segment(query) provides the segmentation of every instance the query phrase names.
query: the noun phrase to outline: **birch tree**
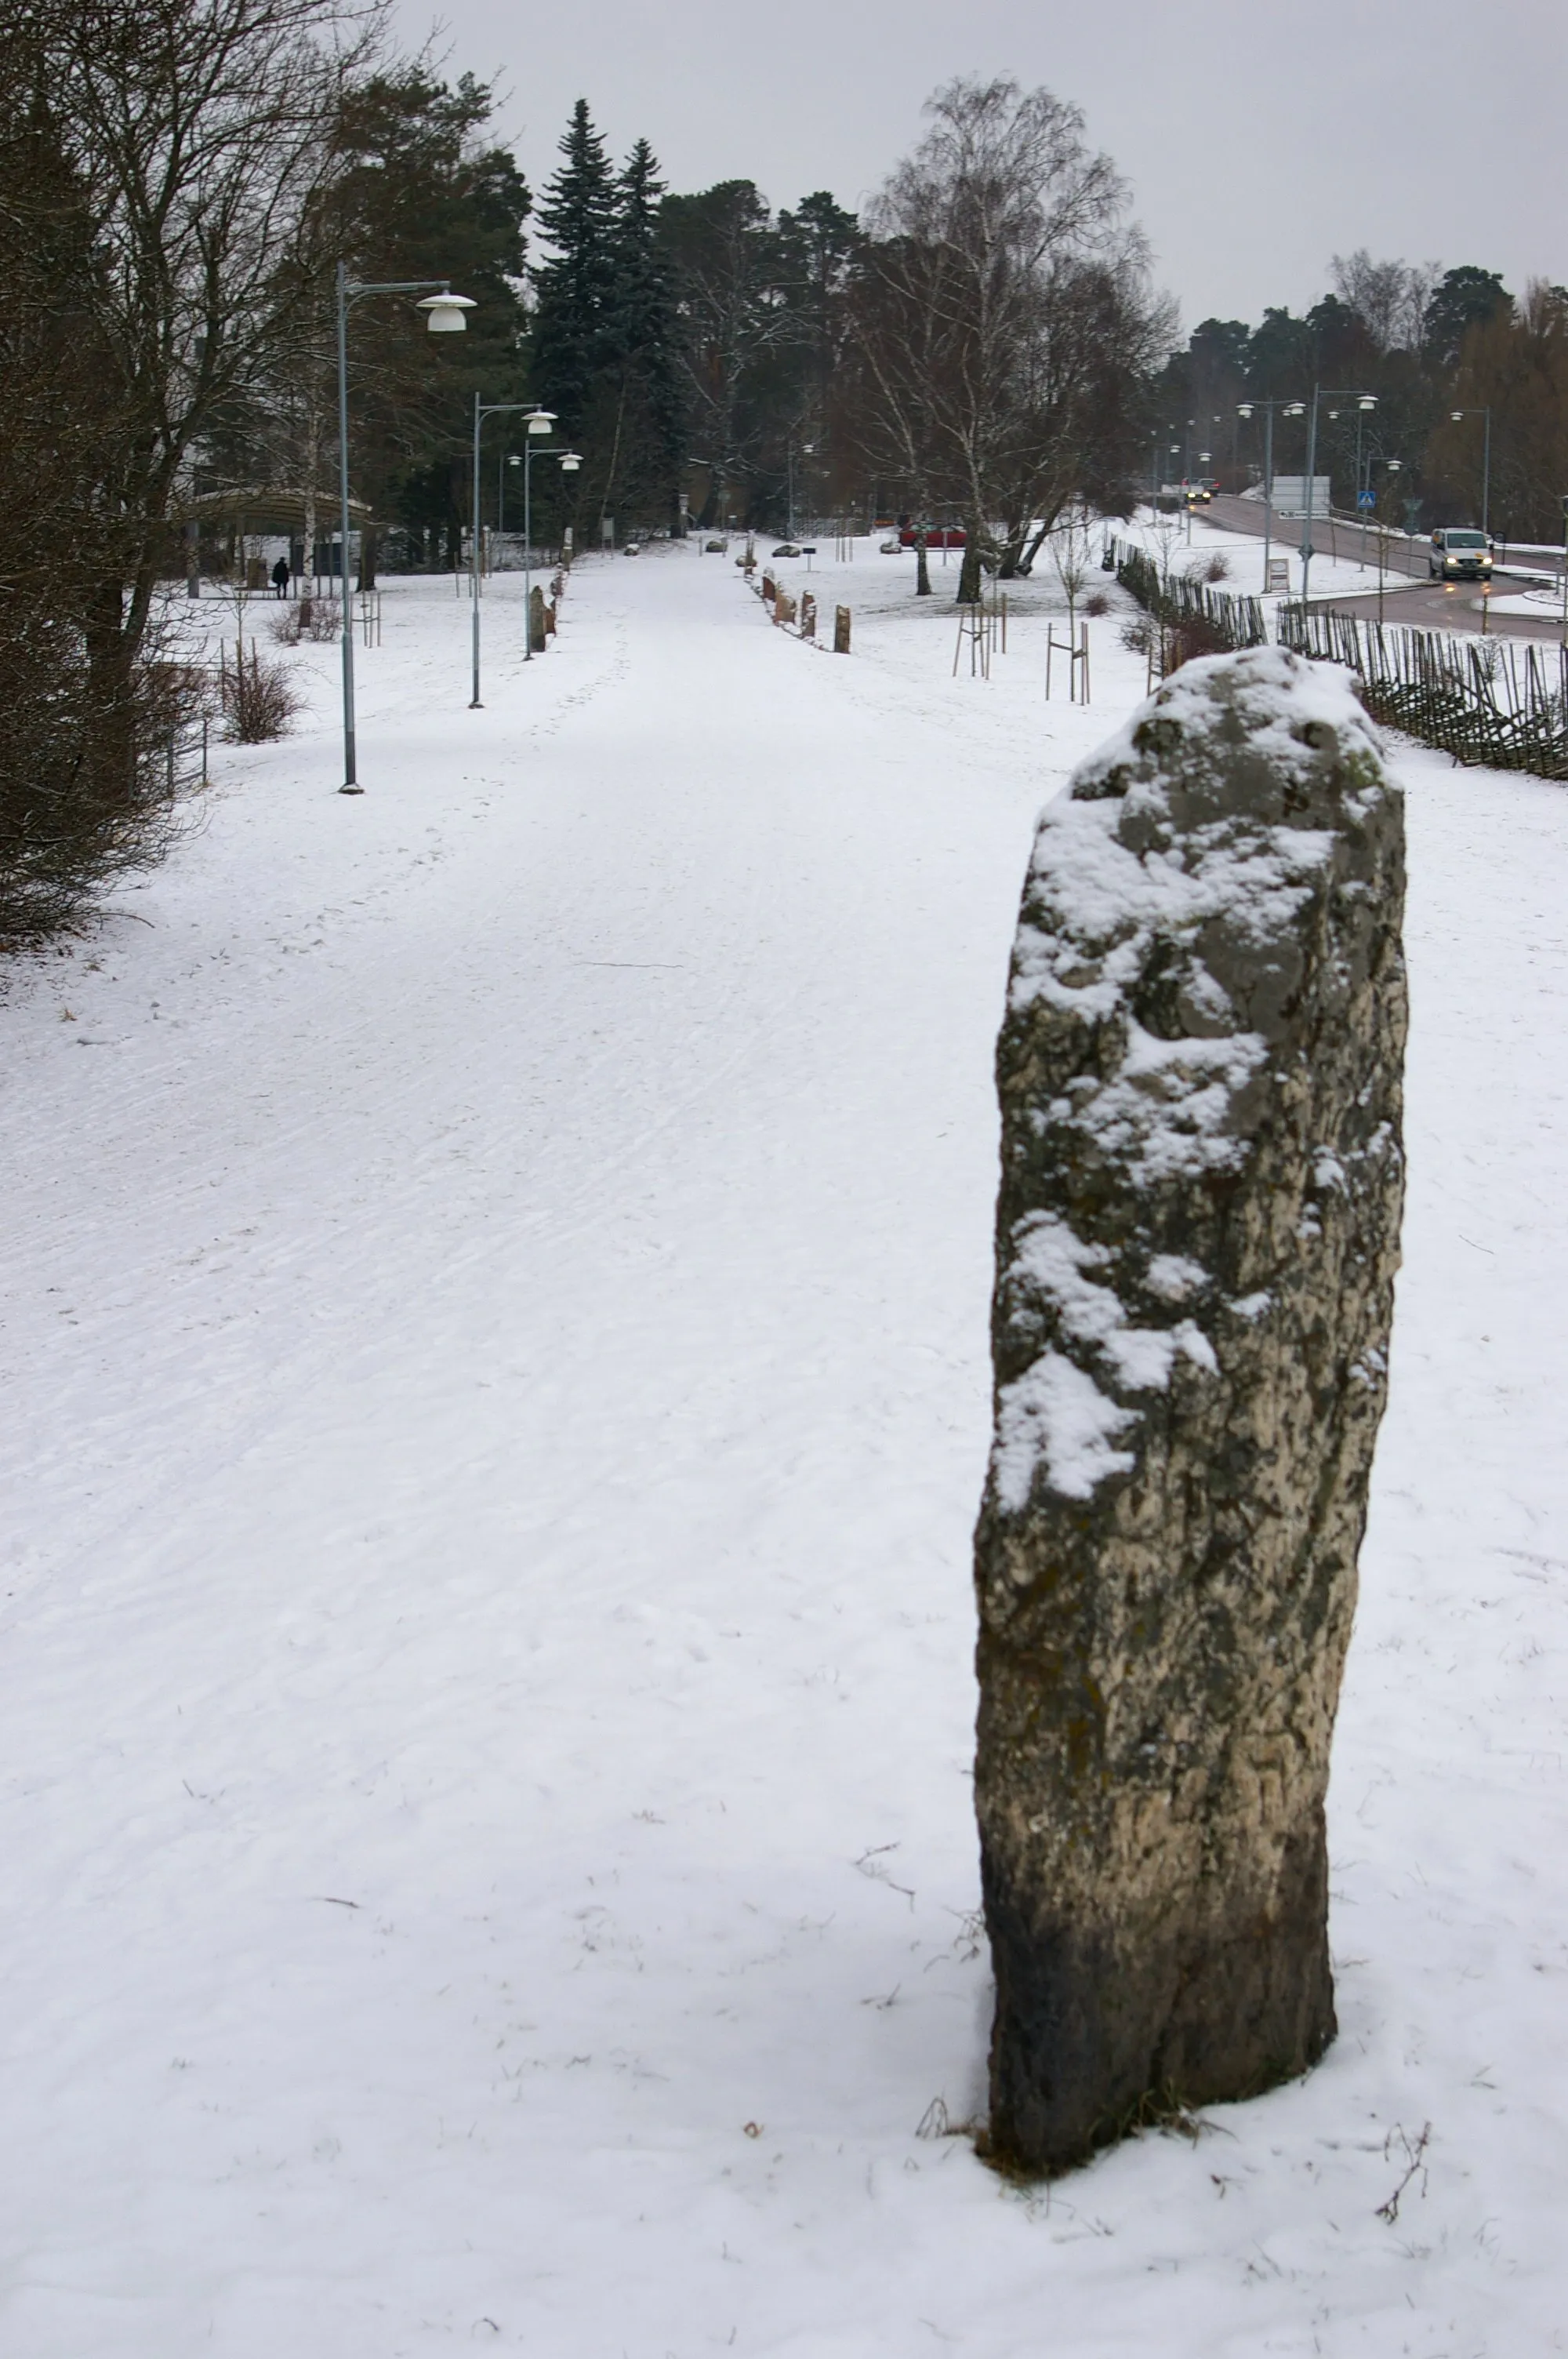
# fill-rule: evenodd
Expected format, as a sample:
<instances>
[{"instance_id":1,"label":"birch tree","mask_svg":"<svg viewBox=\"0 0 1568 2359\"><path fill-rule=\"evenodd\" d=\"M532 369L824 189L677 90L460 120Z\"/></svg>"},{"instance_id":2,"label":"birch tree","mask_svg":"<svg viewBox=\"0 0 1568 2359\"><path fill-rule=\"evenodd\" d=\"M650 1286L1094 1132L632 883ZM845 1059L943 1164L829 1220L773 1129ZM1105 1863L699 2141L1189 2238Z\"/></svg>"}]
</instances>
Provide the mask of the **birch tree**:
<instances>
[{"instance_id":1,"label":"birch tree","mask_svg":"<svg viewBox=\"0 0 1568 2359\"><path fill-rule=\"evenodd\" d=\"M891 177L870 212L871 242L860 272L857 306L860 442L878 475L900 476L917 508L950 507L963 516L968 539L957 595L974 598L983 557L1005 575L1027 571L1065 503L1078 495L1116 495L1129 465L1137 388L1170 333L1171 311L1150 290L1147 245L1128 216L1128 189L1109 158L1086 147L1082 112L1043 89L1025 92L1014 80L957 80L927 102L928 132Z\"/></svg>"}]
</instances>

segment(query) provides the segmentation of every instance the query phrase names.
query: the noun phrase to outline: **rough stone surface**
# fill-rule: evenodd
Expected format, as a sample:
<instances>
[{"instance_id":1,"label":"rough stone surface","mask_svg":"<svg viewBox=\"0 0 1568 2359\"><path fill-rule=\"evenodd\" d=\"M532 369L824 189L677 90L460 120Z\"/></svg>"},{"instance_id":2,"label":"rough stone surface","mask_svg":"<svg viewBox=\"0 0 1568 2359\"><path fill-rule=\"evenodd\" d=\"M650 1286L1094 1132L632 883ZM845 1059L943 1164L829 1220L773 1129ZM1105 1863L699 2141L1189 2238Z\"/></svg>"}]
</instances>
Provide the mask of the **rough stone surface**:
<instances>
[{"instance_id":1,"label":"rough stone surface","mask_svg":"<svg viewBox=\"0 0 1568 2359\"><path fill-rule=\"evenodd\" d=\"M977 1784L986 1908L997 1979L989 2141L998 2158L1033 2172L1064 2169L1131 2126L1178 2107L1246 2096L1310 2067L1334 2036L1323 1806L1385 1373L1402 1194L1400 1082L1405 1030L1402 804L1346 675L1269 648L1188 664L1082 770L1042 820L1025 891L998 1062L1003 1129L995 1310L996 1436L977 1538L980 1703Z\"/></svg>"}]
</instances>

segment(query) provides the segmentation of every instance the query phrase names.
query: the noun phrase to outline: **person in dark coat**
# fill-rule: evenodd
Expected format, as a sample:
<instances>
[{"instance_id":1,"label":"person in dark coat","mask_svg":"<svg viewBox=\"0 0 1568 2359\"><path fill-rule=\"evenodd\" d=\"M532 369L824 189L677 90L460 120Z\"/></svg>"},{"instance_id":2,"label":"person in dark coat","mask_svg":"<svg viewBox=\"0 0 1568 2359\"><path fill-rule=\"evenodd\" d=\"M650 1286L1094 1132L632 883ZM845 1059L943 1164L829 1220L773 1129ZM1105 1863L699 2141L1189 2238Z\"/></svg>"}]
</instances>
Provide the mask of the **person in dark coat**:
<instances>
[{"instance_id":1,"label":"person in dark coat","mask_svg":"<svg viewBox=\"0 0 1568 2359\"><path fill-rule=\"evenodd\" d=\"M272 570L271 579L276 597L281 600L287 598L291 576L291 571L287 557L280 555Z\"/></svg>"}]
</instances>

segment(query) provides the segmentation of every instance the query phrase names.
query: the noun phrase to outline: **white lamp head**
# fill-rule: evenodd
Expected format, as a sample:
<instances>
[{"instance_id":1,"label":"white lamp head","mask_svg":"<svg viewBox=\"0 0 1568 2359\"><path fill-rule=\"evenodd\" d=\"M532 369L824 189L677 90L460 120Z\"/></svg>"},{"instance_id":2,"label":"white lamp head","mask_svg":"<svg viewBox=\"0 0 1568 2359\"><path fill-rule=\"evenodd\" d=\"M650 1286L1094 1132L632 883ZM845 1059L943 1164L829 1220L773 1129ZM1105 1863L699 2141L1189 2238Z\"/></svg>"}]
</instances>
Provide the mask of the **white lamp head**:
<instances>
[{"instance_id":1,"label":"white lamp head","mask_svg":"<svg viewBox=\"0 0 1568 2359\"><path fill-rule=\"evenodd\" d=\"M556 415L541 408L531 413L527 419L527 430L531 436L547 436L552 430L556 423Z\"/></svg>"},{"instance_id":2,"label":"white lamp head","mask_svg":"<svg viewBox=\"0 0 1568 2359\"><path fill-rule=\"evenodd\" d=\"M560 464L563 473L575 473L582 464L580 455L571 451L561 454Z\"/></svg>"},{"instance_id":3,"label":"white lamp head","mask_svg":"<svg viewBox=\"0 0 1568 2359\"><path fill-rule=\"evenodd\" d=\"M1245 419L1249 419L1253 414L1253 405L1249 403L1245 403L1238 406L1237 415Z\"/></svg>"},{"instance_id":4,"label":"white lamp head","mask_svg":"<svg viewBox=\"0 0 1568 2359\"><path fill-rule=\"evenodd\" d=\"M447 290L425 299L416 307L426 314L428 332L432 333L461 332L466 331L466 312L476 307L474 300Z\"/></svg>"},{"instance_id":5,"label":"white lamp head","mask_svg":"<svg viewBox=\"0 0 1568 2359\"><path fill-rule=\"evenodd\" d=\"M1364 412L1369 412L1377 408L1377 397L1369 395L1363 395L1358 397L1357 408Z\"/></svg>"}]
</instances>

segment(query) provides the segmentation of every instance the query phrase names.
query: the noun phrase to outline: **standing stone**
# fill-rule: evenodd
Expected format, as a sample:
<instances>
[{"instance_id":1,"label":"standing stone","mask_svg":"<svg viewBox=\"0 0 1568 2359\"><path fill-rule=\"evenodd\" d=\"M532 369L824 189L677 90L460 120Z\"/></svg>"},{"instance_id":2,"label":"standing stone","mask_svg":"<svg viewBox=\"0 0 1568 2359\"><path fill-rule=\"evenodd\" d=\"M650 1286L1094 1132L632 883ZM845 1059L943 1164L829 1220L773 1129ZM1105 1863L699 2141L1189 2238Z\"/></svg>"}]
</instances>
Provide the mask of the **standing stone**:
<instances>
[{"instance_id":1,"label":"standing stone","mask_svg":"<svg viewBox=\"0 0 1568 2359\"><path fill-rule=\"evenodd\" d=\"M529 647L532 653L538 654L546 651L547 645L544 592L538 585L534 585L529 592L527 625Z\"/></svg>"},{"instance_id":2,"label":"standing stone","mask_svg":"<svg viewBox=\"0 0 1568 2359\"><path fill-rule=\"evenodd\" d=\"M977 1538L980 1698L976 1793L996 1989L989 2140L998 2160L1032 2172L1065 2169L1136 2125L1184 2106L1247 2096L1309 2068L1333 2038L1324 1803L1386 1365L1402 1195L1403 807L1346 674L1270 647L1190 663L1165 683L1043 815L1025 890L998 1061L1003 1131L994 1321L996 1434Z\"/></svg>"}]
</instances>

